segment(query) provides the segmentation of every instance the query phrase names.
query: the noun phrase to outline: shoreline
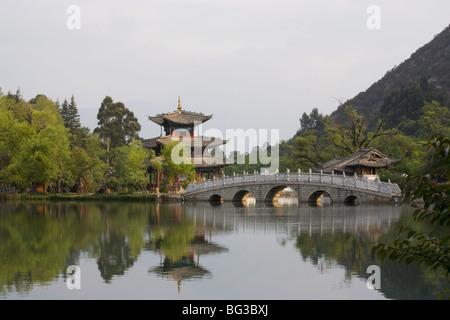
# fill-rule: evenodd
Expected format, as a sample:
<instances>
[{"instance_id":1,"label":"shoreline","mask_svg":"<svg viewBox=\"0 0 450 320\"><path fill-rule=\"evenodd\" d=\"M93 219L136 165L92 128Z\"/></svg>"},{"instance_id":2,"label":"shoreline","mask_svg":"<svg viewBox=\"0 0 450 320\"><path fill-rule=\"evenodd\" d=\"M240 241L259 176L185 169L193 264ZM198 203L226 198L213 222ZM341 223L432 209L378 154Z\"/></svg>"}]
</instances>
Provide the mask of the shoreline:
<instances>
[{"instance_id":1,"label":"shoreline","mask_svg":"<svg viewBox=\"0 0 450 320\"><path fill-rule=\"evenodd\" d=\"M4 194L0 196L0 200L17 200L62 201L131 201L152 202L156 202L160 201L165 202L181 202L185 200L181 194L149 194L143 193L121 194L120 193L116 194L37 194Z\"/></svg>"}]
</instances>

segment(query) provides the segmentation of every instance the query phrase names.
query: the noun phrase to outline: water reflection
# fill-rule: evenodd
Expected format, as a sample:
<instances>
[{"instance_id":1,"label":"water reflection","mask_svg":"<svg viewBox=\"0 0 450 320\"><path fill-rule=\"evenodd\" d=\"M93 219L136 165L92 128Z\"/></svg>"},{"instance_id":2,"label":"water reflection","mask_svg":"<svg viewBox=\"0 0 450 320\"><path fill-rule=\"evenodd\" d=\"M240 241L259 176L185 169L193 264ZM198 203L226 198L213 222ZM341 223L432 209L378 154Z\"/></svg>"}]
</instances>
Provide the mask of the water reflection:
<instances>
[{"instance_id":1,"label":"water reflection","mask_svg":"<svg viewBox=\"0 0 450 320\"><path fill-rule=\"evenodd\" d=\"M158 253L161 257L159 266L149 268L149 274L153 274L176 281L178 286L178 291L180 291L182 281L192 280L211 277L211 272L200 265L200 255L225 252L227 249L207 240L204 230L196 230L196 221L187 217L183 206L177 205L161 206L158 204L150 209L149 229L150 241L147 248Z\"/></svg>"},{"instance_id":2,"label":"water reflection","mask_svg":"<svg viewBox=\"0 0 450 320\"><path fill-rule=\"evenodd\" d=\"M444 279L415 265L401 266L387 262L382 264L371 260L370 251L374 241L381 238L385 242L394 239L396 233L391 232L397 222L408 225L412 223L411 209L397 206L383 205L358 206L303 204L297 205L296 200L288 199L276 206L268 204L238 205L234 203L227 203L217 206L206 203L166 204L144 203L57 203L9 202L0 204L0 295L6 297L15 293L25 295L34 291L36 286L47 286L49 291L57 289L55 283L59 277L65 277L66 267L92 258L96 263L98 273L89 277L100 277L105 287L121 279L131 279L130 270L148 260L150 264L145 264L146 274L139 282L145 282L155 278L168 280L168 286L172 286L175 280L179 293L185 281L194 281L199 284L221 278L219 266L228 263L228 255L238 251L242 244L252 248L259 248L260 235L273 240L276 246L263 254L276 256L279 249L292 248L292 252L297 258L296 262L316 266L319 273L341 268L346 269L344 282L351 283L356 278L365 279L367 265L381 264L383 286L381 291L386 298L401 299L437 298L436 292L445 288ZM245 275L251 272L261 257L256 255L257 250L249 250L244 264L232 265L240 271L234 274L237 282L246 280ZM286 266L283 261L273 260L260 281L262 286L275 269L282 276ZM246 234L245 243L237 243L232 240L242 234ZM289 274L278 280L290 283ZM261 290L255 286L253 294L260 294ZM136 291L134 287L129 287L129 291Z\"/></svg>"}]
</instances>

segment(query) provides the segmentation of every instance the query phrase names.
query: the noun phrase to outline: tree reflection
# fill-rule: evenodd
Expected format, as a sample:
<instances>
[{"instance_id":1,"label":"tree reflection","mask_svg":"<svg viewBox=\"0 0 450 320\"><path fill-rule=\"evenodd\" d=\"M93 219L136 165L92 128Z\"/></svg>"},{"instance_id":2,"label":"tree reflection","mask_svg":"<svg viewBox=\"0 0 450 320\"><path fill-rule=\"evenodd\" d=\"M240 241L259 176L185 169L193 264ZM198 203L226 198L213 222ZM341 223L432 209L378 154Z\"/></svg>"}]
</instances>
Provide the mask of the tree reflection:
<instances>
[{"instance_id":1,"label":"tree reflection","mask_svg":"<svg viewBox=\"0 0 450 320\"><path fill-rule=\"evenodd\" d=\"M126 237L122 234L117 234L116 232L112 232L106 237L102 236L100 240L100 254L97 260L98 269L99 269L101 277L104 279L106 283L109 283L113 276L123 275L127 269L133 266L135 259L131 255L131 251L129 246L126 242Z\"/></svg>"},{"instance_id":2,"label":"tree reflection","mask_svg":"<svg viewBox=\"0 0 450 320\"><path fill-rule=\"evenodd\" d=\"M380 228L380 224L366 228L345 229L341 228L335 228L333 233L329 231L321 232L316 231L311 233L298 235L295 240L295 246L299 251L303 260L311 263L321 268L328 263L333 262L345 267L345 281L350 282L355 275L361 279L365 279L369 276L366 272L368 265L379 265L381 270L381 291L387 299L422 299L426 297L433 299L439 298L438 292L449 286L445 279L437 273L433 273L414 263L404 266L388 260L382 263L377 260L372 260L370 253L376 238L394 239L397 234L393 232L393 228ZM405 207L402 211L400 222L404 225L412 224L411 208ZM313 219L320 219L316 215Z\"/></svg>"},{"instance_id":3,"label":"tree reflection","mask_svg":"<svg viewBox=\"0 0 450 320\"><path fill-rule=\"evenodd\" d=\"M0 293L15 291L20 294L25 294L31 290L34 284L47 285L56 280L61 273L64 278L67 266L79 263L80 252L87 253L89 257L98 258L98 265L101 276L107 283L115 275L123 275L125 270L130 267L137 258L145 244L146 223L148 219L148 213L143 204L128 204L109 206L104 204L78 203L13 202L15 203L1 203L0 212Z\"/></svg>"},{"instance_id":4,"label":"tree reflection","mask_svg":"<svg viewBox=\"0 0 450 320\"><path fill-rule=\"evenodd\" d=\"M196 229L195 221L188 218L184 207L176 206L167 206L161 207L157 205L150 218L152 222L150 228L151 248L161 255L161 260L160 265L149 269L149 273L177 281L178 292L180 292L182 281L211 277L212 275L210 271L199 265L200 254L218 253L229 250L206 240L205 233Z\"/></svg>"}]
</instances>

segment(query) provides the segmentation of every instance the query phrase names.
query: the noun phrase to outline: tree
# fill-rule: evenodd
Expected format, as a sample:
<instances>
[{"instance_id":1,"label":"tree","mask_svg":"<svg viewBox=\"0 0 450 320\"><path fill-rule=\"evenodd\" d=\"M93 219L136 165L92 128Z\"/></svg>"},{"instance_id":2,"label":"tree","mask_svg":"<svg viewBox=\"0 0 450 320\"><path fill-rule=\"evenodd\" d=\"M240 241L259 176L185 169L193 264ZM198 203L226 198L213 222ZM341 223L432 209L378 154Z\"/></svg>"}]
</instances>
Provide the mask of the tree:
<instances>
[{"instance_id":1,"label":"tree","mask_svg":"<svg viewBox=\"0 0 450 320\"><path fill-rule=\"evenodd\" d=\"M101 104L97 116L98 126L94 131L94 133L98 133L99 135L107 145L107 149L124 146L129 143L134 139L139 139L138 133L141 129L141 127L133 112L126 108L122 102L113 102L112 98L107 95Z\"/></svg>"},{"instance_id":2,"label":"tree","mask_svg":"<svg viewBox=\"0 0 450 320\"><path fill-rule=\"evenodd\" d=\"M64 121L55 103L44 95L38 95L29 102L33 105L32 114L30 123L34 129L38 132L44 129L49 126L64 125Z\"/></svg>"},{"instance_id":3,"label":"tree","mask_svg":"<svg viewBox=\"0 0 450 320\"><path fill-rule=\"evenodd\" d=\"M77 189L77 192L84 192L95 191L102 179L103 174L106 170L107 166L104 161L101 160L105 152L102 147L100 138L95 134L89 134L89 135L81 139L81 146L73 146L71 150L71 159L70 163L71 169Z\"/></svg>"},{"instance_id":4,"label":"tree","mask_svg":"<svg viewBox=\"0 0 450 320\"><path fill-rule=\"evenodd\" d=\"M318 109L317 108L313 108L310 114L303 113L301 118L300 119L300 128L298 132L297 131L297 135L299 135L307 131L311 130L317 134L319 136L323 133L324 129L325 117L321 114L318 113Z\"/></svg>"},{"instance_id":5,"label":"tree","mask_svg":"<svg viewBox=\"0 0 450 320\"><path fill-rule=\"evenodd\" d=\"M132 140L130 145L117 147L111 150L112 157L111 158L111 164L114 170L112 174L108 176L107 181L109 187L117 191L122 190L132 191L137 190L144 190L147 182L146 175L146 171L147 167L145 161L149 156L148 150L142 146L142 142L139 140Z\"/></svg>"},{"instance_id":6,"label":"tree","mask_svg":"<svg viewBox=\"0 0 450 320\"><path fill-rule=\"evenodd\" d=\"M425 170L426 154L423 148L423 144L419 143L415 138L400 133L393 136L385 136L381 137L374 142L373 146L381 152L394 158L401 159L401 161L395 163L387 169L383 169L378 171L381 180L386 181L391 180L391 182L400 184L402 180L402 176L405 174L418 174Z\"/></svg>"},{"instance_id":7,"label":"tree","mask_svg":"<svg viewBox=\"0 0 450 320\"><path fill-rule=\"evenodd\" d=\"M304 128L299 131L300 135L294 138L292 145L292 159L291 164L299 168L307 169L312 167L316 167L320 164L330 160L334 157L344 157L362 148L366 148L373 145L378 138L385 136L391 136L397 134L397 130L383 130L384 122L380 120L373 132L369 130L364 116L360 114L350 106L345 106L345 113L349 120L344 124L335 123L329 116L323 116L314 111L308 117L305 113L300 121Z\"/></svg>"},{"instance_id":8,"label":"tree","mask_svg":"<svg viewBox=\"0 0 450 320\"><path fill-rule=\"evenodd\" d=\"M61 193L61 183L64 179L68 179L68 174L71 174L68 170L69 152L69 134L64 127L60 126L50 126L42 130L32 139L26 142L22 150L15 160L12 164L14 171L27 182L42 185L45 193L50 180L56 181L58 192Z\"/></svg>"},{"instance_id":9,"label":"tree","mask_svg":"<svg viewBox=\"0 0 450 320\"><path fill-rule=\"evenodd\" d=\"M295 167L302 169L306 169L319 166L321 163L325 162L325 157L322 152L326 150L323 146L319 145L320 141L313 133L311 130L305 132L300 136L295 138L294 141L293 157L296 159L295 163Z\"/></svg>"},{"instance_id":10,"label":"tree","mask_svg":"<svg viewBox=\"0 0 450 320\"><path fill-rule=\"evenodd\" d=\"M69 129L70 133L75 136L79 136L81 132L81 128L79 112L74 99L74 97L72 94L70 101L70 103L65 99L62 104L60 109L59 110L62 117L63 118L65 127Z\"/></svg>"},{"instance_id":11,"label":"tree","mask_svg":"<svg viewBox=\"0 0 450 320\"><path fill-rule=\"evenodd\" d=\"M420 84L412 81L406 84L402 85L400 89L393 90L384 100L383 104L380 108L380 116L386 124L386 128L399 128L405 135L417 136L417 127L411 125L411 121L417 121L421 115L421 110L425 102L430 102L434 100L443 105L445 104L445 100L441 94L436 89L425 77L421 77Z\"/></svg>"},{"instance_id":12,"label":"tree","mask_svg":"<svg viewBox=\"0 0 450 320\"><path fill-rule=\"evenodd\" d=\"M195 167L190 156L191 152L182 142L176 141L171 141L163 147L161 151L162 161L162 166L163 170L169 177L169 179L174 179L178 174L186 176L189 180L195 178Z\"/></svg>"},{"instance_id":13,"label":"tree","mask_svg":"<svg viewBox=\"0 0 450 320\"><path fill-rule=\"evenodd\" d=\"M2 131L7 134L0 139L2 158L2 166L0 174L2 181L20 187L24 187L32 183L43 185L45 190L51 180L55 180L60 192L61 182L69 178L70 174L67 170L67 165L69 147L68 142L69 134L65 129L55 103L43 95L38 95L27 103L20 99L2 98L3 103L2 113L4 117L2 124L8 125Z\"/></svg>"},{"instance_id":14,"label":"tree","mask_svg":"<svg viewBox=\"0 0 450 320\"><path fill-rule=\"evenodd\" d=\"M427 137L438 134L446 136L450 136L450 113L448 108L444 106L441 106L439 102L434 100L430 102L425 102L421 110L421 115L418 121L418 125L420 126L421 130L421 136Z\"/></svg>"},{"instance_id":15,"label":"tree","mask_svg":"<svg viewBox=\"0 0 450 320\"><path fill-rule=\"evenodd\" d=\"M84 184L88 183L87 189L90 191L95 191L98 186L101 182L104 173L107 169L107 165L102 160L105 154L105 151L102 147L102 143L100 139L97 134L87 132L82 135L82 148L86 153L89 158L89 166L87 166L87 172L83 176L85 180Z\"/></svg>"},{"instance_id":16,"label":"tree","mask_svg":"<svg viewBox=\"0 0 450 320\"><path fill-rule=\"evenodd\" d=\"M346 125L337 124L332 122L329 117L329 121L325 125L325 129L328 134L328 141L332 144L339 150L343 156L353 153L359 149L366 148L372 144L374 140L382 136L388 136L397 134L397 131L393 129L385 131L383 129L384 122L381 120L378 121L375 131L370 132L364 116L360 114L350 106L345 106L345 113L348 117L348 121Z\"/></svg>"},{"instance_id":17,"label":"tree","mask_svg":"<svg viewBox=\"0 0 450 320\"><path fill-rule=\"evenodd\" d=\"M383 260L387 255L390 260L408 264L414 261L425 266L433 271L440 270L450 282L450 200L449 196L450 186L449 182L450 178L450 138L436 135L431 137L428 143L428 157L432 170L426 174L415 174L407 175L402 185L403 193L402 203L410 205L416 208L413 214L415 221L429 224L439 229L428 233L423 233L409 227L399 226L394 229L400 233L394 243L377 243L372 250L372 256L378 256Z\"/></svg>"}]
</instances>

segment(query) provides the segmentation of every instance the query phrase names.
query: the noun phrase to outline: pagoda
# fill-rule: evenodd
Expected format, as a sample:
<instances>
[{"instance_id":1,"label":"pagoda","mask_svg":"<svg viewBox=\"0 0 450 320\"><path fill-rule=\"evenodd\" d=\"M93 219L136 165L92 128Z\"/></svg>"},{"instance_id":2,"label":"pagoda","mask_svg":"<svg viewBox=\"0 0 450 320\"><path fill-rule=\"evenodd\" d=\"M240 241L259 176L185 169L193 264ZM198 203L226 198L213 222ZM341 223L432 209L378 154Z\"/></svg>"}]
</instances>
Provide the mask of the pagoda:
<instances>
[{"instance_id":1,"label":"pagoda","mask_svg":"<svg viewBox=\"0 0 450 320\"><path fill-rule=\"evenodd\" d=\"M227 141L219 138L200 136L195 132L199 125L211 119L213 115L206 115L202 113L187 111L181 107L180 97L178 97L178 107L175 111L166 113L158 114L154 116L148 116L149 120L155 123L161 127L161 133L159 137L143 140L143 146L154 150L157 157L161 155L161 149L167 144L172 141L180 141L190 147L191 151L191 158L195 168L197 180L216 178L218 175L223 176L223 169L227 164L225 160L217 162L211 160L205 161L205 152L219 146L224 145ZM155 172L149 164L148 171L150 175L150 189L159 188L159 182L163 176L163 172ZM180 177L178 177L178 182L168 187L170 191L178 191L180 188Z\"/></svg>"}]
</instances>

